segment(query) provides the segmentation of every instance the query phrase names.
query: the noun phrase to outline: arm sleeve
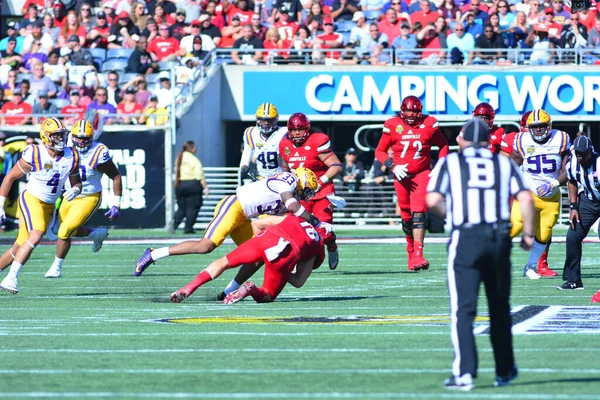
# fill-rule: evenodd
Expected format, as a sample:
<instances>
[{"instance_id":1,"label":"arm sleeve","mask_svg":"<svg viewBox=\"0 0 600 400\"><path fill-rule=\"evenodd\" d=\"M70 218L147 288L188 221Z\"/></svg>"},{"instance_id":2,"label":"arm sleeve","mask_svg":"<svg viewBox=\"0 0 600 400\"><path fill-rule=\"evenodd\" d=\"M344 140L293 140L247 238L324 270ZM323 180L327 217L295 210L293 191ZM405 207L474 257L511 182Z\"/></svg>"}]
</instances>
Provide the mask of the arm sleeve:
<instances>
[{"instance_id":1,"label":"arm sleeve","mask_svg":"<svg viewBox=\"0 0 600 400\"><path fill-rule=\"evenodd\" d=\"M568 181L572 182L573 184L577 184L577 182L575 176L573 175L572 166L573 153L571 151L570 155L569 160L568 159L565 169L566 167L567 177Z\"/></svg>"},{"instance_id":2,"label":"arm sleeve","mask_svg":"<svg viewBox=\"0 0 600 400\"><path fill-rule=\"evenodd\" d=\"M448 166L446 157L439 160L433 170L432 170L430 179L427 188L427 192L436 192L446 196L449 190L449 185Z\"/></svg>"},{"instance_id":3,"label":"arm sleeve","mask_svg":"<svg viewBox=\"0 0 600 400\"><path fill-rule=\"evenodd\" d=\"M244 147L240 162L240 168L245 165L250 166L252 159L253 148L253 144L251 136L252 127L247 128L244 134L244 140L243 138Z\"/></svg>"},{"instance_id":4,"label":"arm sleeve","mask_svg":"<svg viewBox=\"0 0 600 400\"><path fill-rule=\"evenodd\" d=\"M517 153L521 158L525 158L525 156L520 143L521 141L522 134L520 133L516 135L513 142L513 151Z\"/></svg>"},{"instance_id":5,"label":"arm sleeve","mask_svg":"<svg viewBox=\"0 0 600 400\"><path fill-rule=\"evenodd\" d=\"M447 156L449 148L448 143L445 137L441 131L438 126L440 126L436 120L434 127L436 128L432 136L432 143L439 147L439 159L443 158Z\"/></svg>"},{"instance_id":6,"label":"arm sleeve","mask_svg":"<svg viewBox=\"0 0 600 400\"><path fill-rule=\"evenodd\" d=\"M387 122L385 122L383 130L382 135L375 151L375 157L381 164L385 164L385 161L389 158L387 153L388 149L392 146L391 131L390 127L389 127Z\"/></svg>"},{"instance_id":7,"label":"arm sleeve","mask_svg":"<svg viewBox=\"0 0 600 400\"><path fill-rule=\"evenodd\" d=\"M332 152L330 138L326 135L321 133L318 138L316 142L317 148L317 153L320 154L324 154Z\"/></svg>"}]
</instances>

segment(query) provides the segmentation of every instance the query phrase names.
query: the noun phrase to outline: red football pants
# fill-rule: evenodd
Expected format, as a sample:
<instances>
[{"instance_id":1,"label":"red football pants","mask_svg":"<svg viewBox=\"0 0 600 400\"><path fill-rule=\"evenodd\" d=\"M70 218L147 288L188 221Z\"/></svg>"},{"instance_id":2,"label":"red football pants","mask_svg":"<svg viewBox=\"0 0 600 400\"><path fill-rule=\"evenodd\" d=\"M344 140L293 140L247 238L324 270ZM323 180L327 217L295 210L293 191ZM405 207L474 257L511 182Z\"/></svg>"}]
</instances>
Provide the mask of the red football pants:
<instances>
[{"instance_id":1,"label":"red football pants","mask_svg":"<svg viewBox=\"0 0 600 400\"><path fill-rule=\"evenodd\" d=\"M405 178L400 181L394 180L394 186L398 199L398 203L400 208L401 216L404 221L412 221L412 213L425 213L427 209L425 198L426 196L430 170L426 170L409 177Z\"/></svg>"},{"instance_id":2,"label":"red football pants","mask_svg":"<svg viewBox=\"0 0 600 400\"><path fill-rule=\"evenodd\" d=\"M255 237L245 242L228 254L226 256L231 268L239 267L244 264L254 263L262 260L265 264L264 269L264 278L262 288L266 290L274 300L283 289L287 283L290 275L296 265L300 259L300 254L289 244L279 255L275 260L269 261L265 253L267 249L277 246L281 238L277 235L268 231L264 231L261 235Z\"/></svg>"}]
</instances>

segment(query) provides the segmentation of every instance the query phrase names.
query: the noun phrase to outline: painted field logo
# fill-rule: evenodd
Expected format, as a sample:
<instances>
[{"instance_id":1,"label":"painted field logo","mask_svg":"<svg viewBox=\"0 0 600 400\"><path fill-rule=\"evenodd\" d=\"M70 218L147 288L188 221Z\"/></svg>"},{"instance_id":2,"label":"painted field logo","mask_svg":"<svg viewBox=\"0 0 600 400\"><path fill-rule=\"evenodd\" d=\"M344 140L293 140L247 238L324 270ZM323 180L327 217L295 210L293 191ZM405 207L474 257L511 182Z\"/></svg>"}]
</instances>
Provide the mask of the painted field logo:
<instances>
[{"instance_id":1,"label":"painted field logo","mask_svg":"<svg viewBox=\"0 0 600 400\"><path fill-rule=\"evenodd\" d=\"M235 317L230 316L168 319L154 320L157 322L178 323L187 324L238 324L242 323L249 324L335 324L358 325L406 325L419 326L423 325L446 326L450 323L450 317L446 315L432 315L428 316L407 315L403 316L357 316L335 317ZM489 323L489 317L476 317L475 323Z\"/></svg>"}]
</instances>

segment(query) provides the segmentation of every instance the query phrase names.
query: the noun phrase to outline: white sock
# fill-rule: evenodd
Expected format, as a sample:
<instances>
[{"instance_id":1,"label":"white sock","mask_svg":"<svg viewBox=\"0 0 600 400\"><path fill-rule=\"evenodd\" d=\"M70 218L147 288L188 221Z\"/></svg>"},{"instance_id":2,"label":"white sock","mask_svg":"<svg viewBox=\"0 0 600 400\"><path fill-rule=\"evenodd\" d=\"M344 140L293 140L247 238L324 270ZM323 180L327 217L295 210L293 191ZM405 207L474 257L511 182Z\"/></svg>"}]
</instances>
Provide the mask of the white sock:
<instances>
[{"instance_id":1,"label":"white sock","mask_svg":"<svg viewBox=\"0 0 600 400\"><path fill-rule=\"evenodd\" d=\"M9 275L14 275L12 276L17 277L19 272L23 265L15 261L13 261L10 268Z\"/></svg>"},{"instance_id":2,"label":"white sock","mask_svg":"<svg viewBox=\"0 0 600 400\"><path fill-rule=\"evenodd\" d=\"M224 292L226 295L240 288L241 286L241 284L237 283L234 278L231 281L224 290Z\"/></svg>"},{"instance_id":3,"label":"white sock","mask_svg":"<svg viewBox=\"0 0 600 400\"><path fill-rule=\"evenodd\" d=\"M54 266L60 269L61 268L64 261L64 259L59 258L56 256L55 255L55 259L52 266Z\"/></svg>"},{"instance_id":4,"label":"white sock","mask_svg":"<svg viewBox=\"0 0 600 400\"><path fill-rule=\"evenodd\" d=\"M534 264L537 266L539 259L543 253L546 248L547 244L543 244L534 239L532 250L531 248L528 264Z\"/></svg>"},{"instance_id":5,"label":"white sock","mask_svg":"<svg viewBox=\"0 0 600 400\"><path fill-rule=\"evenodd\" d=\"M151 252L151 256L154 261L156 261L169 256L169 248L167 247L162 247L164 248L159 248L154 250Z\"/></svg>"}]
</instances>

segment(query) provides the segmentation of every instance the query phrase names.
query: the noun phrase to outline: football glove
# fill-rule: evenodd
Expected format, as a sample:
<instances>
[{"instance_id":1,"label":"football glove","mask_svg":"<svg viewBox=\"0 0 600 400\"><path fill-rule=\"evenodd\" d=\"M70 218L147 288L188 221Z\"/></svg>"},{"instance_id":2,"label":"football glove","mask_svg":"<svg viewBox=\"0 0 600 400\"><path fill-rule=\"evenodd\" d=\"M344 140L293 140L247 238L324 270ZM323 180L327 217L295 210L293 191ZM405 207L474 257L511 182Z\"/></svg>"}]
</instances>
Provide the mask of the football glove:
<instances>
[{"instance_id":1,"label":"football glove","mask_svg":"<svg viewBox=\"0 0 600 400\"><path fill-rule=\"evenodd\" d=\"M6 213L4 209L4 207L0 207L0 224L3 224L6 220Z\"/></svg>"},{"instance_id":2,"label":"football glove","mask_svg":"<svg viewBox=\"0 0 600 400\"><path fill-rule=\"evenodd\" d=\"M259 178L258 171L254 170L248 170L247 175L248 178L253 182L255 182L259 180Z\"/></svg>"},{"instance_id":3,"label":"football glove","mask_svg":"<svg viewBox=\"0 0 600 400\"><path fill-rule=\"evenodd\" d=\"M81 192L81 188L80 188L76 186L66 190L63 196L67 201L71 201L77 197Z\"/></svg>"},{"instance_id":4,"label":"football glove","mask_svg":"<svg viewBox=\"0 0 600 400\"><path fill-rule=\"evenodd\" d=\"M395 165L392 171L398 180L401 180L405 178L408 174L408 164L398 164L400 165Z\"/></svg>"},{"instance_id":5,"label":"football glove","mask_svg":"<svg viewBox=\"0 0 600 400\"><path fill-rule=\"evenodd\" d=\"M334 231L333 225L325 222L319 222L319 224L317 224L316 228L323 230L326 235L328 235L332 232Z\"/></svg>"},{"instance_id":6,"label":"football glove","mask_svg":"<svg viewBox=\"0 0 600 400\"><path fill-rule=\"evenodd\" d=\"M112 206L104 215L108 217L108 219L112 221L119 217L120 211L118 207L116 206Z\"/></svg>"},{"instance_id":7,"label":"football glove","mask_svg":"<svg viewBox=\"0 0 600 400\"><path fill-rule=\"evenodd\" d=\"M553 190L560 185L559 181L555 179L548 183L543 184L536 188L537 195L540 197L543 197L549 194Z\"/></svg>"}]
</instances>

